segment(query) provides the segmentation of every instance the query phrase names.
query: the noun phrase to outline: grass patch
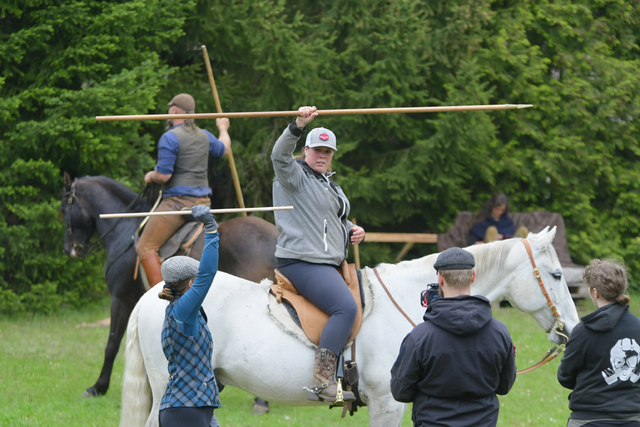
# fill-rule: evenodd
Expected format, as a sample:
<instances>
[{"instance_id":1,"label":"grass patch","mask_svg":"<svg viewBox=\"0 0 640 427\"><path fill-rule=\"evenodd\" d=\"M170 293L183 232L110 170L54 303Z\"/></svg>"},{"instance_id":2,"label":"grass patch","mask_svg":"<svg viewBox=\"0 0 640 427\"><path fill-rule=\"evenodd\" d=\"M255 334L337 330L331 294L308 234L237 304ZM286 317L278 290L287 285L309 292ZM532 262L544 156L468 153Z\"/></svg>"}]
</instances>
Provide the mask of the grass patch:
<instances>
[{"instance_id":1,"label":"grass patch","mask_svg":"<svg viewBox=\"0 0 640 427\"><path fill-rule=\"evenodd\" d=\"M102 365L105 346L109 330L103 327L77 327L83 323L94 323L109 316L109 300L105 299L98 305L78 311L69 311L47 316L0 317L0 426L24 427L29 426L79 426L113 427L119 424L120 399L123 368L123 345L116 361L109 392L104 397L83 399L79 396L96 381ZM510 394L500 398L500 415L498 426L565 426L569 415L567 396L570 392L557 384L556 375L559 358L536 370L519 376ZM272 404L270 414L255 416L251 413L253 397L244 391L228 386L221 395L222 407L216 413L223 427L257 427L284 426L299 427L313 425L368 426L368 408L362 408L352 417L341 418L341 409L290 407ZM537 363L552 345L530 316L511 308L499 308L496 304L493 314L508 326L517 348L517 364L519 370ZM595 309L590 301L583 301L579 306L579 313L582 317ZM640 314L640 306L635 301L640 299L640 295L632 296L632 310L636 315ZM402 427L412 426L409 406L403 421Z\"/></svg>"}]
</instances>

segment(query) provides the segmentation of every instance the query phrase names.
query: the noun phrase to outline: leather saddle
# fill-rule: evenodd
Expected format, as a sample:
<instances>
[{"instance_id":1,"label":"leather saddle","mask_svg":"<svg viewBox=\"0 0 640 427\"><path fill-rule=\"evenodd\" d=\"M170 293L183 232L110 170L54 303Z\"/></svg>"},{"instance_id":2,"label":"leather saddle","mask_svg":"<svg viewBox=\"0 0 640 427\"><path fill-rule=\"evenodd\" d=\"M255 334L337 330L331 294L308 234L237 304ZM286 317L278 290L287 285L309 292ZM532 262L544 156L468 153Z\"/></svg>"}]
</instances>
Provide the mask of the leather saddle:
<instances>
[{"instance_id":1,"label":"leather saddle","mask_svg":"<svg viewBox=\"0 0 640 427\"><path fill-rule=\"evenodd\" d=\"M163 245L158 252L158 255L161 261L162 261L174 255L179 252L184 253L185 256L189 256L192 248L194 244L203 232L204 228L203 224L196 221L190 221L182 225ZM135 233L133 237L134 245L137 245L142 230L142 226L137 233ZM138 270L142 266L134 270L134 279L137 279ZM138 267L139 259L138 256L137 267Z\"/></svg>"},{"instance_id":2,"label":"leather saddle","mask_svg":"<svg viewBox=\"0 0 640 427\"><path fill-rule=\"evenodd\" d=\"M321 334L330 317L310 302L297 291L295 287L278 269L275 270L276 280L276 284L271 285L270 292L275 296L277 303L287 303L292 307L295 312L289 314L297 314L297 322L303 330L308 339L317 346L319 345ZM361 295L361 290L355 265L344 261L338 269L348 286L357 304L358 310L353 328L347 342L347 345L353 341L361 328L363 319L363 305Z\"/></svg>"}]
</instances>

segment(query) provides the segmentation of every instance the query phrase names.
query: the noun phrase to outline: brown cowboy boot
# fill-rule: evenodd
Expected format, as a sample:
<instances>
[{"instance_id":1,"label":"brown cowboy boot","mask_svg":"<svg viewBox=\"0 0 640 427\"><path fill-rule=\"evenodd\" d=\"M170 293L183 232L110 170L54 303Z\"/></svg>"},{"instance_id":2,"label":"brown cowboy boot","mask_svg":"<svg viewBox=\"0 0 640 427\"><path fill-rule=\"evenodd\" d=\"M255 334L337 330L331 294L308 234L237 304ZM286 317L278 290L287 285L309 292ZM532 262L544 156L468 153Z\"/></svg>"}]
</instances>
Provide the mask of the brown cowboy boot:
<instances>
[{"instance_id":1,"label":"brown cowboy boot","mask_svg":"<svg viewBox=\"0 0 640 427\"><path fill-rule=\"evenodd\" d=\"M492 242L498 240L498 231L496 227L494 226L488 226L486 230L484 241L486 243Z\"/></svg>"},{"instance_id":2,"label":"brown cowboy boot","mask_svg":"<svg viewBox=\"0 0 640 427\"><path fill-rule=\"evenodd\" d=\"M331 402L335 402L337 397L337 384L335 376L338 358L333 352L325 348L320 348L316 350L314 368L314 385L311 391L317 395L307 399L316 401L318 397L323 400ZM344 402L355 401L355 396L351 391L342 390L342 399Z\"/></svg>"},{"instance_id":3,"label":"brown cowboy boot","mask_svg":"<svg viewBox=\"0 0 640 427\"><path fill-rule=\"evenodd\" d=\"M152 251L147 253L141 258L141 262L148 280L149 286L150 288L154 286L163 280L161 273L161 265L159 257L157 252Z\"/></svg>"},{"instance_id":4,"label":"brown cowboy boot","mask_svg":"<svg viewBox=\"0 0 640 427\"><path fill-rule=\"evenodd\" d=\"M525 238L528 236L529 232L527 227L523 226L520 226L516 231L513 237L518 238Z\"/></svg>"}]
</instances>

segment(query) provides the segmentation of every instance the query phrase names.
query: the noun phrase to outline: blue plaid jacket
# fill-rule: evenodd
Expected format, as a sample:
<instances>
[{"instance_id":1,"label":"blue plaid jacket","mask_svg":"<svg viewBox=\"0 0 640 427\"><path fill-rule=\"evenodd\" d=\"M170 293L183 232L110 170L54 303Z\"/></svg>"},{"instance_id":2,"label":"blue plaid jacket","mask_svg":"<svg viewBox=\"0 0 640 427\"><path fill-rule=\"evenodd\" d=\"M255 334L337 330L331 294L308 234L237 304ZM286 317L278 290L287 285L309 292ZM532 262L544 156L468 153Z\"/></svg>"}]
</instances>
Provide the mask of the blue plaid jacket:
<instances>
[{"instance_id":1,"label":"blue plaid jacket","mask_svg":"<svg viewBox=\"0 0 640 427\"><path fill-rule=\"evenodd\" d=\"M211 363L213 347L212 335L202 314L198 313L199 327L199 336L189 336L182 333L178 328L177 322L173 315L173 311L179 299L175 299L167 308L162 334L163 351L169 362L168 369L170 376L165 393L161 401L160 410L171 407L198 407L211 406L215 408L220 407L219 393Z\"/></svg>"},{"instance_id":2,"label":"blue plaid jacket","mask_svg":"<svg viewBox=\"0 0 640 427\"><path fill-rule=\"evenodd\" d=\"M176 298L167 306L161 339L164 353L168 361L169 381L160 406L160 410L172 407L200 407L211 406L215 408L220 407L219 393L212 366L213 339L201 306L215 277L218 265L218 248L219 234L207 232L205 236L205 244L197 276L191 288L183 295Z\"/></svg>"}]
</instances>

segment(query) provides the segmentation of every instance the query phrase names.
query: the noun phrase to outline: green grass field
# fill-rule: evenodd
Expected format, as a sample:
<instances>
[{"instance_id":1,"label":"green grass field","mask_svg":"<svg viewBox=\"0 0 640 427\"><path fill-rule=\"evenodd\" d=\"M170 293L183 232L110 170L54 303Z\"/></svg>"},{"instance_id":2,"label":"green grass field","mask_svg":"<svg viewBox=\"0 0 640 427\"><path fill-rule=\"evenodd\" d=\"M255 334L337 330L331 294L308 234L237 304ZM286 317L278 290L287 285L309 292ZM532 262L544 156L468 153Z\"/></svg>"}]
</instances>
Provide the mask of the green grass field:
<instances>
[{"instance_id":1,"label":"green grass field","mask_svg":"<svg viewBox=\"0 0 640 427\"><path fill-rule=\"evenodd\" d=\"M81 398L83 391L94 383L101 367L108 329L103 327L77 327L83 323L91 323L107 317L109 300L105 299L101 305L80 311L68 311L52 316L24 316L17 318L0 318L0 426L20 427L25 426L118 426L122 376L124 363L122 347L116 362L110 389L106 396L97 398ZM500 398L501 406L498 426L565 426L569 414L567 398L568 392L556 382L556 372L559 362L559 358L530 373L519 375L510 394ZM368 413L366 408L361 409L352 417L341 418L341 409L301 408L272 405L270 414L256 416L251 413L252 395L228 386L221 395L223 407L215 412L223 427L304 426L315 424L349 426L368 426ZM517 366L521 369L536 363L551 346L544 333L528 315L511 308L499 308L496 304L493 314L509 327L517 349ZM579 306L580 317L594 310L590 301L583 301ZM409 409L404 418L403 426L412 426ZM640 315L639 305L632 301L632 311Z\"/></svg>"}]
</instances>

